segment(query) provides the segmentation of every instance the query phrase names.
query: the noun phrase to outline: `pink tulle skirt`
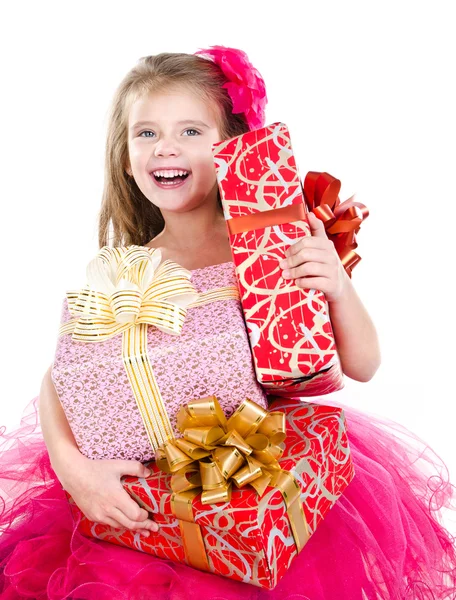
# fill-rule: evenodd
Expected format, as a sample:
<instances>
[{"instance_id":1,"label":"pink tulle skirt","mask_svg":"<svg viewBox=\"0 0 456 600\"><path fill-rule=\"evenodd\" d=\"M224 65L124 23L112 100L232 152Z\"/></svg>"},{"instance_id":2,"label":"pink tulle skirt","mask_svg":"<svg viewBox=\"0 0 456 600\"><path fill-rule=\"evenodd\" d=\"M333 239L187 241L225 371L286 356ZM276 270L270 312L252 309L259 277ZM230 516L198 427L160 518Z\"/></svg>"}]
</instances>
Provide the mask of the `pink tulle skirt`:
<instances>
[{"instance_id":1,"label":"pink tulle skirt","mask_svg":"<svg viewBox=\"0 0 456 600\"><path fill-rule=\"evenodd\" d=\"M454 510L455 494L445 465L422 440L398 424L356 410L337 402L324 400L324 404L336 404L345 408L350 445L356 472L355 477L274 590L270 591L210 574L103 541L84 537L77 532L61 485L51 467L38 422L38 399L34 398L26 407L20 428L11 432L0 431L0 598L128 600L150 599L163 600L283 600L456 599L456 551L453 538L442 524L443 510Z\"/></svg>"}]
</instances>

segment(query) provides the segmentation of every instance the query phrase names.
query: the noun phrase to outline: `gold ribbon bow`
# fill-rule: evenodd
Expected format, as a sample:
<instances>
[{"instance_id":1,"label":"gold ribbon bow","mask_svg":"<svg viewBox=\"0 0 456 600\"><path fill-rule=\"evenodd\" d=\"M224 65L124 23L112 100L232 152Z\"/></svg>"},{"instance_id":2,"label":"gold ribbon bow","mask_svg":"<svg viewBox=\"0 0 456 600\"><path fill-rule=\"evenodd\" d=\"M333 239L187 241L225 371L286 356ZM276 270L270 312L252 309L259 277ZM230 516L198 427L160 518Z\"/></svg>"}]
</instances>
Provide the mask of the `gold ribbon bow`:
<instances>
[{"instance_id":1,"label":"gold ribbon bow","mask_svg":"<svg viewBox=\"0 0 456 600\"><path fill-rule=\"evenodd\" d=\"M191 272L169 260L161 262L161 250L132 245L127 247L103 247L87 267L88 285L79 291L70 291L66 293L70 313L75 317L60 328L60 334L71 333L74 340L84 342L102 342L122 333L122 358L149 440L154 451L167 440L174 436L167 412L151 366L147 350L147 327L152 325L169 334L180 334L186 315L186 308L197 300L200 296L190 281Z\"/></svg>"},{"instance_id":2,"label":"gold ribbon bow","mask_svg":"<svg viewBox=\"0 0 456 600\"><path fill-rule=\"evenodd\" d=\"M96 342L108 339L134 326L142 324L152 325L169 334L180 334L186 315L186 307L198 298L198 294L190 280L191 273L177 264L169 260L161 263L161 250L132 245L126 248L122 247L112 248L104 246L87 267L88 286L77 292L67 292L69 310L77 319L74 323L72 339L87 342Z\"/></svg>"},{"instance_id":3,"label":"gold ribbon bow","mask_svg":"<svg viewBox=\"0 0 456 600\"><path fill-rule=\"evenodd\" d=\"M249 483L261 497L268 486L276 487L282 492L298 553L308 540L309 534L300 498L300 487L293 475L281 468L278 461L284 452L280 445L286 437L285 413L281 412L269 412L247 398L227 421L215 396L192 401L178 412L178 427L184 437L165 442L156 452L156 462L159 469L172 475L170 484L172 489L171 506L173 512L178 518L189 564L201 569L209 570L203 539L199 526L195 523L192 505L193 498L201 493L201 503L206 504L229 502L231 498L232 481L240 489Z\"/></svg>"}]
</instances>

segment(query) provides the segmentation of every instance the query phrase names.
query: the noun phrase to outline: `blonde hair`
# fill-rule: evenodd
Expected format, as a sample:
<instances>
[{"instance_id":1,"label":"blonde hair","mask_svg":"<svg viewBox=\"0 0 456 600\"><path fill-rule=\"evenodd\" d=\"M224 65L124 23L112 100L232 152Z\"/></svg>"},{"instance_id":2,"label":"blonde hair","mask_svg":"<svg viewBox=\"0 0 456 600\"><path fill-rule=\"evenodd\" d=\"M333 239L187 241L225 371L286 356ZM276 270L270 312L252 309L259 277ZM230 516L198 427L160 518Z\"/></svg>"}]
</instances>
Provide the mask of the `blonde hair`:
<instances>
[{"instance_id":1,"label":"blonde hair","mask_svg":"<svg viewBox=\"0 0 456 600\"><path fill-rule=\"evenodd\" d=\"M223 140L250 131L243 114L232 114L232 100L223 85L227 80L219 66L207 59L193 55L181 53L162 53L157 55L144 57L126 75L116 90L112 103L109 117L105 155L105 179L99 219L98 238L100 248L112 242L112 246L145 245L163 230L164 222L161 212L139 189L134 179L126 171L129 165L128 154L128 115L133 102L139 98L155 92L161 92L177 86L185 86L214 107L219 131ZM113 239L109 241L109 231L111 225L113 232ZM219 194L217 202L221 205Z\"/></svg>"}]
</instances>

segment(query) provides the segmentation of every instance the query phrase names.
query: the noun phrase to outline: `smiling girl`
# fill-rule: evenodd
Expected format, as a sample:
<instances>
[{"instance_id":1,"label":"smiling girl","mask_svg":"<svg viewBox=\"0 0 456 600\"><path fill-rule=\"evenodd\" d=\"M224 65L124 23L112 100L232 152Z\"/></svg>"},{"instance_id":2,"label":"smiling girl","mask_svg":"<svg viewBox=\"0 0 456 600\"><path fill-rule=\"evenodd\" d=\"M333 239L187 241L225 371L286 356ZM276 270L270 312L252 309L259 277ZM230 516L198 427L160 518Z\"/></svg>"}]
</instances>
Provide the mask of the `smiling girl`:
<instances>
[{"instance_id":1,"label":"smiling girl","mask_svg":"<svg viewBox=\"0 0 456 600\"><path fill-rule=\"evenodd\" d=\"M345 600L455 597L456 560L452 537L441 523L440 507L452 505L453 486L441 478L439 461L425 444L399 426L344 406L356 476L272 592L81 535L75 529L62 485L89 519L117 527L131 528L149 537L158 527L124 490L119 479L124 475L147 476L147 471L140 462L124 460L91 460L80 453L53 384L50 367L43 380L39 398L39 414L43 435L41 439L22 429L4 436L17 445L1 451L0 462L5 499L0 520L4 532L0 540L1 579L4 588L0 598L134 598L220 600L248 599ZM195 285L209 281L221 285L234 277L234 266L218 190L211 145L263 125L266 96L263 79L241 51L215 46L196 55L166 53L143 58L123 79L114 97L106 150L106 179L99 224L99 247L110 244L112 228L113 247L132 244L161 249L163 259L171 259L194 273ZM344 374L361 382L370 380L381 361L376 330L320 221L310 213L312 236L301 240L289 249L287 258L280 264L285 278L293 278L301 288L318 288L326 294ZM35 414L36 401L27 408ZM189 380L197 375L188 371Z\"/></svg>"}]
</instances>

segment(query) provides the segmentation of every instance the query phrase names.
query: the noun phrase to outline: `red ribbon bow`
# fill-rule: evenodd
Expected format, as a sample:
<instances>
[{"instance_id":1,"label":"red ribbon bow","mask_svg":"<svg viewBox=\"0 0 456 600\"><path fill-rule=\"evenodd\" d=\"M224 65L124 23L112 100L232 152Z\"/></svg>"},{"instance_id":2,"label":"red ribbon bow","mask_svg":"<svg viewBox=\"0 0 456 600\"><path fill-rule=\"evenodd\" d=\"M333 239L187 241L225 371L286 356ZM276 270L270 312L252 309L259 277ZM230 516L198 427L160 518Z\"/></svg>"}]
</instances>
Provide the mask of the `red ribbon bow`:
<instances>
[{"instance_id":1,"label":"red ribbon bow","mask_svg":"<svg viewBox=\"0 0 456 600\"><path fill-rule=\"evenodd\" d=\"M341 182L326 172L315 172L309 171L304 179L303 192L308 209L323 222L328 238L333 242L340 259L350 279L353 268L360 262L361 257L354 251L357 247L356 236L360 228L361 222L369 216L369 211L364 204L353 201L354 195L341 204L338 196L341 186ZM360 217L355 207L361 210Z\"/></svg>"}]
</instances>

